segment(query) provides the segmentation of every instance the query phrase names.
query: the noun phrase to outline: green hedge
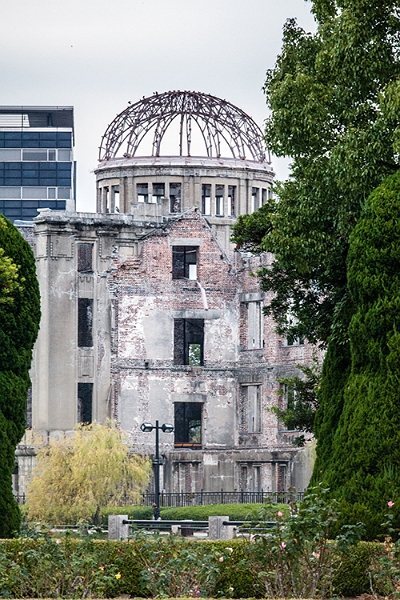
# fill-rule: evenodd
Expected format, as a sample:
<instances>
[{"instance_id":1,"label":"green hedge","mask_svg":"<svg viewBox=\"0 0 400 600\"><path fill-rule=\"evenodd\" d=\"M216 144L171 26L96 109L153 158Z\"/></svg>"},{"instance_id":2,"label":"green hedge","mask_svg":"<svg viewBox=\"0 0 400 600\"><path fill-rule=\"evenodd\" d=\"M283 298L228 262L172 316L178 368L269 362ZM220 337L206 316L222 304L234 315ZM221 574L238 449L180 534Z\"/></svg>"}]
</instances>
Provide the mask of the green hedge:
<instances>
[{"instance_id":1,"label":"green hedge","mask_svg":"<svg viewBox=\"0 0 400 600\"><path fill-rule=\"evenodd\" d=\"M273 519L278 511L288 512L288 506L284 504L255 504L220 504L182 507L161 507L160 512L161 518L167 520L178 520L182 519L203 520L207 520L209 516L217 516L224 515L228 516L231 521L236 520L240 521L251 520L253 516L258 520L260 515L260 511L266 511L267 515ZM143 506L128 506L126 507L108 507L102 511L102 522L105 527L108 522L108 516L118 514L127 514L129 519L140 520L152 519L153 511L151 507Z\"/></svg>"},{"instance_id":2,"label":"green hedge","mask_svg":"<svg viewBox=\"0 0 400 600\"><path fill-rule=\"evenodd\" d=\"M0 596L26 598L68 596L72 598L81 597L84 593L96 597L114 597L126 593L133 597L143 597L150 594L141 580L142 559L145 554L150 564L172 551L168 536L143 536L142 540L131 540L127 542L71 539L61 540L49 539L21 539L0 541ZM229 559L218 564L218 573L213 594L237 598L263 597L264 591L249 559L249 542L242 539L227 541L190 541L182 539L180 547L183 551L193 551L199 555L212 554L216 556L226 554L228 549ZM370 591L369 577L368 573L372 560L381 554L382 546L377 543L360 542L345 554L338 555L337 566L333 576L333 592L339 596L355 596Z\"/></svg>"}]
</instances>

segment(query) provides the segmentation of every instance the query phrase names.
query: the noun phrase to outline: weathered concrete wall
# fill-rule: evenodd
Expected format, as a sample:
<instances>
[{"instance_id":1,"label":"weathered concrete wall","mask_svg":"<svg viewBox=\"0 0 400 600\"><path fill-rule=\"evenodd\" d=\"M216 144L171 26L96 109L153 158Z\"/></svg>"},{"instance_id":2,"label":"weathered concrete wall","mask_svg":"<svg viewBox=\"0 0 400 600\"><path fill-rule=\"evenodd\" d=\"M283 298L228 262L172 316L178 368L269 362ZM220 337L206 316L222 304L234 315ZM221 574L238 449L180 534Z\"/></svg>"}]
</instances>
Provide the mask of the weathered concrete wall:
<instances>
[{"instance_id":1,"label":"weathered concrete wall","mask_svg":"<svg viewBox=\"0 0 400 600\"><path fill-rule=\"evenodd\" d=\"M78 419L77 385L86 382L93 384L92 419L102 422L109 416L116 418L129 433L132 450L154 454L155 433L143 433L139 428L144 421L174 423L176 402L201 405L201 442L187 447L176 442L175 434L160 433L160 451L164 458L161 487L169 491L274 490L306 486L312 462L292 446L293 435L282 432L276 417L268 408L281 402L277 378L297 374L297 363L311 363L313 348L306 344L288 346L285 340L276 334L272 319L262 316L262 306L269 301L250 272L271 261L272 256L252 257L231 252L215 237L213 224L194 209L187 213L149 222L137 221L135 215L90 215L47 213L37 219L36 228L38 274L41 288L44 319L36 347L33 371L33 427L53 435L73 429ZM174 358L174 323L175 319L204 319L204 363L200 366L177 364ZM197 246L197 280L172 278L173 246ZM78 348L77 302L79 298L93 299L93 347ZM93 267L90 273L77 273L77 248L79 243L93 244Z\"/></svg>"}]
</instances>

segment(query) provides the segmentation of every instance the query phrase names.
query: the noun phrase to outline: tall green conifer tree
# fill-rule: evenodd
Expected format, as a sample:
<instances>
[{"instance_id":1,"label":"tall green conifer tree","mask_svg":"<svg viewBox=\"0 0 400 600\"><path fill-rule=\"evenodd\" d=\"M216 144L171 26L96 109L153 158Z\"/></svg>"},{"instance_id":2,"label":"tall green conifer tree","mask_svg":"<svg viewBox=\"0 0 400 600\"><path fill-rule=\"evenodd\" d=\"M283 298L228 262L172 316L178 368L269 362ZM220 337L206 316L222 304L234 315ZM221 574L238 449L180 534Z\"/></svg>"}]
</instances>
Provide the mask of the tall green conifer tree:
<instances>
[{"instance_id":1,"label":"tall green conifer tree","mask_svg":"<svg viewBox=\"0 0 400 600\"><path fill-rule=\"evenodd\" d=\"M0 214L0 398L0 538L12 537L20 529L20 511L12 493L12 474L15 464L15 449L24 434L27 395L30 384L29 371L31 363L33 346L37 336L40 318L40 298L33 253L31 248L18 231L7 219Z\"/></svg>"},{"instance_id":2,"label":"tall green conifer tree","mask_svg":"<svg viewBox=\"0 0 400 600\"><path fill-rule=\"evenodd\" d=\"M348 258L348 287L355 310L349 326L351 371L345 385L343 408L332 442L332 457L324 462L327 466L321 478L335 493L336 498L342 500L346 518L367 520L369 538L378 534L387 508L387 501L394 501L398 527L400 523L400 508L397 504L400 487L400 171L389 178L371 194L365 210L351 236Z\"/></svg>"}]
</instances>

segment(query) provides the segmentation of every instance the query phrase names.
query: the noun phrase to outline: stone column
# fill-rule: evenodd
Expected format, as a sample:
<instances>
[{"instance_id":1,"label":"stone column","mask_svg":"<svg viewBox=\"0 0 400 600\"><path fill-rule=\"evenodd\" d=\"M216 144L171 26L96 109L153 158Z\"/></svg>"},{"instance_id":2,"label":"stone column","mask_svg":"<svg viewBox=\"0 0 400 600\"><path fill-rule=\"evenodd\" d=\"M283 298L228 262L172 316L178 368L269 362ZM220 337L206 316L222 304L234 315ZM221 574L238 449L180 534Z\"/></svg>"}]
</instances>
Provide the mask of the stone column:
<instances>
[{"instance_id":1,"label":"stone column","mask_svg":"<svg viewBox=\"0 0 400 600\"><path fill-rule=\"evenodd\" d=\"M129 524L123 524L123 521L128 519L128 515L109 515L108 520L108 539L124 540L128 539L129 535Z\"/></svg>"},{"instance_id":2,"label":"stone column","mask_svg":"<svg viewBox=\"0 0 400 600\"><path fill-rule=\"evenodd\" d=\"M228 540L234 538L234 531L235 531L233 526L227 526L223 525L223 521L229 521L229 516L209 516L208 520L209 524L209 539L218 540Z\"/></svg>"}]
</instances>

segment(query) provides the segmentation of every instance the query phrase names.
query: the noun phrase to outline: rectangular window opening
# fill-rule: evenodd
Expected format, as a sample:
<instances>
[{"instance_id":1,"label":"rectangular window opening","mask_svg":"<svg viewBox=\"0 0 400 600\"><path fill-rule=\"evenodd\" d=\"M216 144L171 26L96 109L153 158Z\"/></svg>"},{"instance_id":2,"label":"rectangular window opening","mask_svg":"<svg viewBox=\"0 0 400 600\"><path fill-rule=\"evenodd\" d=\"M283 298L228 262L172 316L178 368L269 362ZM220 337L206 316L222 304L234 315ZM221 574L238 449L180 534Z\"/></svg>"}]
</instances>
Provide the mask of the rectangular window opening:
<instances>
[{"instance_id":1,"label":"rectangular window opening","mask_svg":"<svg viewBox=\"0 0 400 600\"><path fill-rule=\"evenodd\" d=\"M202 214L207 215L211 215L211 184L203 184L202 187Z\"/></svg>"},{"instance_id":2,"label":"rectangular window opening","mask_svg":"<svg viewBox=\"0 0 400 600\"><path fill-rule=\"evenodd\" d=\"M242 385L241 392L241 398L240 423L244 433L260 433L262 429L261 396L261 385Z\"/></svg>"},{"instance_id":3,"label":"rectangular window opening","mask_svg":"<svg viewBox=\"0 0 400 600\"><path fill-rule=\"evenodd\" d=\"M283 384L282 387L284 409L290 410L294 408L295 403L296 391L293 384Z\"/></svg>"},{"instance_id":4,"label":"rectangular window opening","mask_svg":"<svg viewBox=\"0 0 400 600\"><path fill-rule=\"evenodd\" d=\"M304 345L304 338L302 337L297 337L291 334L288 334L287 337L287 346L302 345Z\"/></svg>"},{"instance_id":5,"label":"rectangular window opening","mask_svg":"<svg viewBox=\"0 0 400 600\"><path fill-rule=\"evenodd\" d=\"M78 383L78 422L84 424L88 424L92 423L92 403L93 387L93 383Z\"/></svg>"},{"instance_id":6,"label":"rectangular window opening","mask_svg":"<svg viewBox=\"0 0 400 600\"><path fill-rule=\"evenodd\" d=\"M165 184L163 183L153 183L152 187L152 191L153 197L154 202L158 203L162 200L161 199L165 197Z\"/></svg>"},{"instance_id":7,"label":"rectangular window opening","mask_svg":"<svg viewBox=\"0 0 400 600\"><path fill-rule=\"evenodd\" d=\"M224 190L225 186L223 185L216 185L215 190L215 194L216 212L216 216L223 216L224 214Z\"/></svg>"},{"instance_id":8,"label":"rectangular window opening","mask_svg":"<svg viewBox=\"0 0 400 600\"><path fill-rule=\"evenodd\" d=\"M118 213L120 212L120 196L119 185L113 185L115 186L111 186L111 212Z\"/></svg>"},{"instance_id":9,"label":"rectangular window opening","mask_svg":"<svg viewBox=\"0 0 400 600\"><path fill-rule=\"evenodd\" d=\"M264 206L266 204L267 198L267 189L262 189L262 205Z\"/></svg>"},{"instance_id":10,"label":"rectangular window opening","mask_svg":"<svg viewBox=\"0 0 400 600\"><path fill-rule=\"evenodd\" d=\"M197 280L197 258L198 246L172 246L172 279L182 279Z\"/></svg>"},{"instance_id":11,"label":"rectangular window opening","mask_svg":"<svg viewBox=\"0 0 400 600\"><path fill-rule=\"evenodd\" d=\"M170 205L170 213L181 213L181 183L170 183L169 187Z\"/></svg>"},{"instance_id":12,"label":"rectangular window opening","mask_svg":"<svg viewBox=\"0 0 400 600\"><path fill-rule=\"evenodd\" d=\"M93 347L93 300L86 298L78 298L78 347Z\"/></svg>"},{"instance_id":13,"label":"rectangular window opening","mask_svg":"<svg viewBox=\"0 0 400 600\"><path fill-rule=\"evenodd\" d=\"M89 243L80 243L77 245L78 265L78 272L93 272L93 244Z\"/></svg>"},{"instance_id":14,"label":"rectangular window opening","mask_svg":"<svg viewBox=\"0 0 400 600\"><path fill-rule=\"evenodd\" d=\"M175 434L174 445L176 447L192 447L201 448L202 442L202 404L197 402L177 402L174 406L175 415L174 416L174 430Z\"/></svg>"},{"instance_id":15,"label":"rectangular window opening","mask_svg":"<svg viewBox=\"0 0 400 600\"><path fill-rule=\"evenodd\" d=\"M202 366L204 363L204 319L174 319L174 365Z\"/></svg>"},{"instance_id":16,"label":"rectangular window opening","mask_svg":"<svg viewBox=\"0 0 400 600\"><path fill-rule=\"evenodd\" d=\"M259 188L253 187L252 189L251 204L250 213L252 213L258 210L259 208Z\"/></svg>"},{"instance_id":17,"label":"rectangular window opening","mask_svg":"<svg viewBox=\"0 0 400 600\"><path fill-rule=\"evenodd\" d=\"M145 203L149 202L148 185L147 183L138 183L137 186L137 194L138 202L141 203Z\"/></svg>"},{"instance_id":18,"label":"rectangular window opening","mask_svg":"<svg viewBox=\"0 0 400 600\"><path fill-rule=\"evenodd\" d=\"M235 216L236 214L235 204L236 198L236 186L228 186L228 216Z\"/></svg>"},{"instance_id":19,"label":"rectangular window opening","mask_svg":"<svg viewBox=\"0 0 400 600\"><path fill-rule=\"evenodd\" d=\"M262 304L260 300L256 302L249 302L247 306L248 308L248 349L261 349L263 346L263 317Z\"/></svg>"}]
</instances>

